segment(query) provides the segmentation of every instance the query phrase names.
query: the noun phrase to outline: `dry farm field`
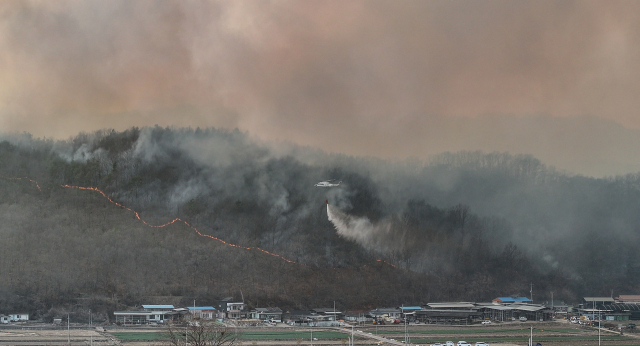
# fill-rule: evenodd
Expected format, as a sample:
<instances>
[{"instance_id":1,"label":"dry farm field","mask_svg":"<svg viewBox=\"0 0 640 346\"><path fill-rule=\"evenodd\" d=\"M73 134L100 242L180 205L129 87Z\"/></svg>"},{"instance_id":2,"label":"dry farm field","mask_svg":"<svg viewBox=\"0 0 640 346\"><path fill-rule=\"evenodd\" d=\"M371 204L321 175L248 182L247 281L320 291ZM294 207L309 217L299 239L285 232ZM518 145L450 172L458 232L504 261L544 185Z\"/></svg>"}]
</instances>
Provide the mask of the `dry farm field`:
<instances>
[{"instance_id":1,"label":"dry farm field","mask_svg":"<svg viewBox=\"0 0 640 346\"><path fill-rule=\"evenodd\" d=\"M621 345L640 345L640 336L634 333L618 333L602 329L599 336L598 329L561 322L534 323L510 323L468 326L412 325L406 327L406 334L404 326L366 326L353 328L353 332L356 345L370 345L399 344L407 338L411 345L428 345L450 341L456 343L461 340L474 344L481 341L496 346L527 345L532 332L534 345L538 343L547 346L573 345L577 346L598 345L614 346ZM30 346L65 345L110 345L149 346L166 344L163 327L108 327L104 333L88 327L84 329L76 328L69 330L49 325L31 325L20 328L0 328L0 345ZM239 328L241 345L347 345L352 329L312 328L296 328L282 325L274 327L263 327ZM384 338L390 342L380 341L380 337Z\"/></svg>"}]
</instances>

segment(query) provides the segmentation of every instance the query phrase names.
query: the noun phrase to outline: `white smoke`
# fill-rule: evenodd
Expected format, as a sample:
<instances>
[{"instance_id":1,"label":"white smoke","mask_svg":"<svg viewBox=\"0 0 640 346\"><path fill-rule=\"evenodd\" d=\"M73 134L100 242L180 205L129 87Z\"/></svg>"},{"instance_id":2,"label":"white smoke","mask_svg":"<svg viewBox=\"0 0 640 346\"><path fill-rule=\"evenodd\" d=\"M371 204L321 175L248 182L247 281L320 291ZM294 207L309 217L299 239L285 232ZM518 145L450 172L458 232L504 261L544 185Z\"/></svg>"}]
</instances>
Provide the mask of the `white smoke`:
<instances>
[{"instance_id":1,"label":"white smoke","mask_svg":"<svg viewBox=\"0 0 640 346\"><path fill-rule=\"evenodd\" d=\"M92 159L102 160L108 153L107 151L101 148L96 148L98 140L102 134L98 131L97 133L91 134L82 133L79 137L83 137L85 141L75 150L72 140L58 141L52 143L51 151L55 153L67 162L86 162Z\"/></svg>"},{"instance_id":2,"label":"white smoke","mask_svg":"<svg viewBox=\"0 0 640 346\"><path fill-rule=\"evenodd\" d=\"M347 239L352 240L370 250L377 250L379 251L388 250L388 247L383 240L391 233L391 223L383 221L374 224L366 217L357 217L349 215L336 208L331 207L327 202L327 212L329 221L334 225L339 235Z\"/></svg>"},{"instance_id":3,"label":"white smoke","mask_svg":"<svg viewBox=\"0 0 640 346\"><path fill-rule=\"evenodd\" d=\"M168 205L173 207L184 204L191 200L200 196L203 191L203 188L206 184L198 178L192 178L187 181L178 181L175 186L172 190L169 195L168 201Z\"/></svg>"}]
</instances>

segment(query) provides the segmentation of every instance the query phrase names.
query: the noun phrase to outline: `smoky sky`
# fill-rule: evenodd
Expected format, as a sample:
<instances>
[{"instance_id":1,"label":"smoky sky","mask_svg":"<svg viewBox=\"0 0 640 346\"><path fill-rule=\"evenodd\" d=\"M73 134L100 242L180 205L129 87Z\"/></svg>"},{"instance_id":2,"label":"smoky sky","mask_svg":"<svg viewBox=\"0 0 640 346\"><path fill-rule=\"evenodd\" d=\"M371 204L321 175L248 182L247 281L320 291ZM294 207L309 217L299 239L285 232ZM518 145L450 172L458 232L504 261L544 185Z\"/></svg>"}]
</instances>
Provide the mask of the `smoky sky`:
<instances>
[{"instance_id":1,"label":"smoky sky","mask_svg":"<svg viewBox=\"0 0 640 346\"><path fill-rule=\"evenodd\" d=\"M265 139L289 141L353 155L423 158L443 151L479 150L534 154L549 164L581 173L599 175L640 171L640 157L635 153L640 136L640 3L628 1L243 1L89 1L5 1L0 3L0 131L26 131L38 136L65 138L81 132L105 128L121 130L133 126L176 126L238 128Z\"/></svg>"}]
</instances>

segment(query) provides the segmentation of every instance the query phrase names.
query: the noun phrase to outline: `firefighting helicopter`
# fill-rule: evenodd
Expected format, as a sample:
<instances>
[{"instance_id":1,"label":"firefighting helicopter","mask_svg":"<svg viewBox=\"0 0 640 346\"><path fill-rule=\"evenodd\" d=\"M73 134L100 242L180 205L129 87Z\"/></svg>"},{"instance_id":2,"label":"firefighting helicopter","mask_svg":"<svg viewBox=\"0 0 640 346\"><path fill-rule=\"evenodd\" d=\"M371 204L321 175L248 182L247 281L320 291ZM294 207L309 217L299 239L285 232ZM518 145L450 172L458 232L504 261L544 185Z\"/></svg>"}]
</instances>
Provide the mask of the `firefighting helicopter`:
<instances>
[{"instance_id":1,"label":"firefighting helicopter","mask_svg":"<svg viewBox=\"0 0 640 346\"><path fill-rule=\"evenodd\" d=\"M341 180L336 183L334 183L336 179L331 179L329 180L319 182L314 185L316 187L336 187L340 185L341 184Z\"/></svg>"}]
</instances>

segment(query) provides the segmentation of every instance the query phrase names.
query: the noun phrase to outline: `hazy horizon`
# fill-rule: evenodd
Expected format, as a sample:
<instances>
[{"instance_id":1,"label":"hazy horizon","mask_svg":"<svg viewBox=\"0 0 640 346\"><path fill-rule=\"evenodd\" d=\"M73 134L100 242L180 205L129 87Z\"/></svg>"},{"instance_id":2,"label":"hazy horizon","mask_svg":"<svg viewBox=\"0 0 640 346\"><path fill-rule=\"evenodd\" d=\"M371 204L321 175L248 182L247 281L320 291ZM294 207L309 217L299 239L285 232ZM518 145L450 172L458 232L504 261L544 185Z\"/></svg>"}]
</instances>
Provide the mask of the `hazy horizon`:
<instances>
[{"instance_id":1,"label":"hazy horizon","mask_svg":"<svg viewBox=\"0 0 640 346\"><path fill-rule=\"evenodd\" d=\"M640 82L640 3L620 1L511 2L507 1L405 1L401 3L381 1L289 1L194 1L172 2L146 1L59 1L55 2L17 1L0 3L0 132L27 132L39 137L63 139L109 127L121 131L134 126L155 126L236 128L268 141L289 141L347 155L425 159L444 151L479 150L533 155L547 164L572 173L599 177L640 171L640 119L638 115Z\"/></svg>"}]
</instances>

